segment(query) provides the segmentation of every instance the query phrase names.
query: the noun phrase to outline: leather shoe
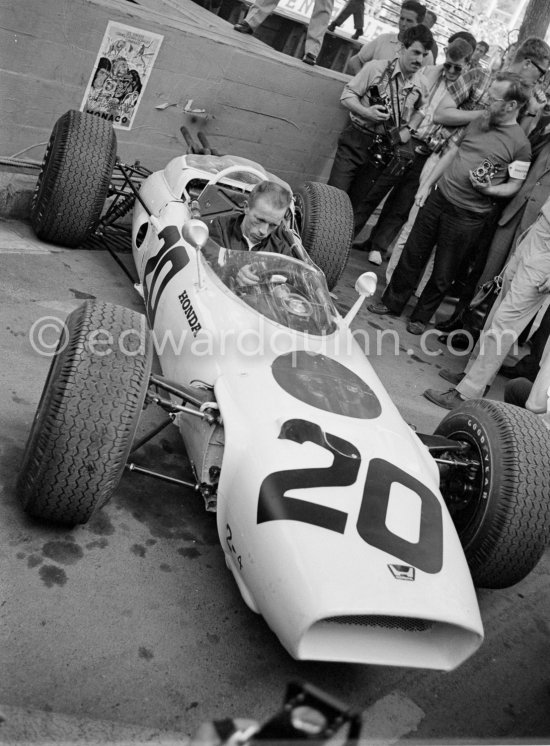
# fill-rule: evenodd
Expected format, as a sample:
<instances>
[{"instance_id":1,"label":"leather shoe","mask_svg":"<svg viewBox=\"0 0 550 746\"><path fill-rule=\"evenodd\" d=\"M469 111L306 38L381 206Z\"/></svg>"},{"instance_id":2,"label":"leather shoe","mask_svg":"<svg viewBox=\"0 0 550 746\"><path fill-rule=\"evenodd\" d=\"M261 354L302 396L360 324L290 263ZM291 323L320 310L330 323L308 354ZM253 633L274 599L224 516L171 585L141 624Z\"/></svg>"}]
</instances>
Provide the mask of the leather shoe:
<instances>
[{"instance_id":1,"label":"leather shoe","mask_svg":"<svg viewBox=\"0 0 550 746\"><path fill-rule=\"evenodd\" d=\"M433 403L448 410L452 410L461 405L465 400L455 388L454 388L444 392L433 389L428 389L423 392L424 397Z\"/></svg>"},{"instance_id":2,"label":"leather shoe","mask_svg":"<svg viewBox=\"0 0 550 746\"><path fill-rule=\"evenodd\" d=\"M243 22L238 23L233 26L234 30L235 30L241 33L248 34L252 34L255 32L254 31L250 25L245 21L241 21Z\"/></svg>"},{"instance_id":3,"label":"leather shoe","mask_svg":"<svg viewBox=\"0 0 550 746\"><path fill-rule=\"evenodd\" d=\"M330 32L334 32L336 27L336 24L332 23L330 23L327 29Z\"/></svg>"},{"instance_id":4,"label":"leather shoe","mask_svg":"<svg viewBox=\"0 0 550 746\"><path fill-rule=\"evenodd\" d=\"M436 324L437 329L443 332L449 333L456 330L463 328L462 316L461 314L457 316L453 315L446 320Z\"/></svg>"},{"instance_id":5,"label":"leather shoe","mask_svg":"<svg viewBox=\"0 0 550 746\"><path fill-rule=\"evenodd\" d=\"M316 56L309 52L308 52L302 57L302 61L307 64L312 66L316 64Z\"/></svg>"},{"instance_id":6,"label":"leather shoe","mask_svg":"<svg viewBox=\"0 0 550 746\"><path fill-rule=\"evenodd\" d=\"M414 335L419 335L423 334L425 330L427 325L423 322L417 321L413 321L409 320L406 326L406 331Z\"/></svg>"},{"instance_id":7,"label":"leather shoe","mask_svg":"<svg viewBox=\"0 0 550 746\"><path fill-rule=\"evenodd\" d=\"M399 315L395 313L383 303L374 304L374 303L367 306L368 310L373 313L379 315L385 315L396 316Z\"/></svg>"},{"instance_id":8,"label":"leather shoe","mask_svg":"<svg viewBox=\"0 0 550 746\"><path fill-rule=\"evenodd\" d=\"M532 381L536 378L538 371L532 370L532 366L524 365L523 366L521 361L515 365L511 366L502 365L499 372L504 378L512 379L520 377L524 377Z\"/></svg>"},{"instance_id":9,"label":"leather shoe","mask_svg":"<svg viewBox=\"0 0 550 746\"><path fill-rule=\"evenodd\" d=\"M439 372L439 376L448 381L456 386L457 384L461 382L465 375L465 372L454 372L448 369L444 368Z\"/></svg>"},{"instance_id":10,"label":"leather shoe","mask_svg":"<svg viewBox=\"0 0 550 746\"><path fill-rule=\"evenodd\" d=\"M357 29L353 35L351 37L352 40L356 40L360 38L360 35L361 37L363 33L363 29Z\"/></svg>"}]
</instances>

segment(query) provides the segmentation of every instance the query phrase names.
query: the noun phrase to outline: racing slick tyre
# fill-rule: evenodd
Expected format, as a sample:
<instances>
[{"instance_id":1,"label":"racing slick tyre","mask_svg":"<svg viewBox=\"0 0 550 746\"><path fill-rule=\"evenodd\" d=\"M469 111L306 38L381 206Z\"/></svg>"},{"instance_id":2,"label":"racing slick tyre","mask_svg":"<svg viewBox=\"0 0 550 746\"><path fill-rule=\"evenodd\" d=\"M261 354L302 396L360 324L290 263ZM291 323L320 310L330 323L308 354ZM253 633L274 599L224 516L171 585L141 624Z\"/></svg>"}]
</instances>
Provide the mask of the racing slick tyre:
<instances>
[{"instance_id":1,"label":"racing slick tyre","mask_svg":"<svg viewBox=\"0 0 550 746\"><path fill-rule=\"evenodd\" d=\"M71 110L60 117L55 125L47 147L31 205L31 224L37 236L42 240L68 247L77 247L87 239L98 224L107 195L116 158L116 137L111 124L93 115Z\"/></svg>"},{"instance_id":2,"label":"racing slick tyre","mask_svg":"<svg viewBox=\"0 0 550 746\"><path fill-rule=\"evenodd\" d=\"M303 244L306 251L318 267L324 272L329 290L333 289L344 271L352 245L354 228L353 210L348 195L338 188L314 182L306 182L294 192L297 218Z\"/></svg>"},{"instance_id":3,"label":"racing slick tyre","mask_svg":"<svg viewBox=\"0 0 550 746\"><path fill-rule=\"evenodd\" d=\"M550 490L550 473L548 469L548 454L550 450L550 433L538 416L521 408L495 401L484 399L468 401L449 413L438 426L434 433L465 443L468 447L466 455L478 463L468 478L464 466L442 472L440 488L460 538L474 583L479 588L504 588L513 585L526 576L536 565L546 547L550 531L550 510L547 503Z\"/></svg>"},{"instance_id":4,"label":"racing slick tyre","mask_svg":"<svg viewBox=\"0 0 550 746\"><path fill-rule=\"evenodd\" d=\"M142 315L123 307L105 303L86 302L68 316L50 369L29 436L16 489L26 512L36 518L68 526L87 522L93 513L107 502L118 485L130 451L147 390L152 360L152 348L149 336L144 338L145 323Z\"/></svg>"}]
</instances>

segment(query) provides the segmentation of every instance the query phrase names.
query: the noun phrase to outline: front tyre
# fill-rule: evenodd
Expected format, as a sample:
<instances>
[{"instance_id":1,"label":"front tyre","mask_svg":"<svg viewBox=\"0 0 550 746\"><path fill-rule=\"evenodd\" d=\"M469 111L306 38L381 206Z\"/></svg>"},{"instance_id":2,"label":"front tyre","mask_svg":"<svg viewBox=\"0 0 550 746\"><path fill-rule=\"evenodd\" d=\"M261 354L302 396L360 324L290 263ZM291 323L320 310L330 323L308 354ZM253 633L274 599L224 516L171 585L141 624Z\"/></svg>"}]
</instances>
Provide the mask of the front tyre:
<instances>
[{"instance_id":1,"label":"front tyre","mask_svg":"<svg viewBox=\"0 0 550 746\"><path fill-rule=\"evenodd\" d=\"M467 474L465 467L458 467L449 472L442 471L441 491L451 514L465 553L475 586L488 588L505 588L519 582L535 567L546 547L550 531L550 511L548 505L550 490L550 473L547 466L550 449L550 433L539 417L525 410L500 402L483 399L469 401L449 413L438 426L435 433L468 444L467 455L479 464L474 473Z\"/></svg>"},{"instance_id":2,"label":"front tyre","mask_svg":"<svg viewBox=\"0 0 550 746\"><path fill-rule=\"evenodd\" d=\"M93 513L110 499L121 478L132 444L147 390L152 362L152 347L143 316L123 307L105 303L87 302L68 315L56 355L53 359L28 440L16 489L25 511L33 517L68 526L87 522Z\"/></svg>"},{"instance_id":3,"label":"front tyre","mask_svg":"<svg viewBox=\"0 0 550 746\"><path fill-rule=\"evenodd\" d=\"M353 239L354 225L353 211L349 197L345 192L335 187L314 182L306 182L294 192L297 221L300 228L301 238L305 249L315 264L324 272L329 290L334 288L342 274L347 263Z\"/></svg>"},{"instance_id":4,"label":"front tyre","mask_svg":"<svg viewBox=\"0 0 550 746\"><path fill-rule=\"evenodd\" d=\"M112 125L98 117L71 109L60 117L54 127L48 144L31 205L31 224L37 236L42 240L68 247L76 247L82 244L97 227L108 192L116 157L116 139Z\"/></svg>"}]
</instances>

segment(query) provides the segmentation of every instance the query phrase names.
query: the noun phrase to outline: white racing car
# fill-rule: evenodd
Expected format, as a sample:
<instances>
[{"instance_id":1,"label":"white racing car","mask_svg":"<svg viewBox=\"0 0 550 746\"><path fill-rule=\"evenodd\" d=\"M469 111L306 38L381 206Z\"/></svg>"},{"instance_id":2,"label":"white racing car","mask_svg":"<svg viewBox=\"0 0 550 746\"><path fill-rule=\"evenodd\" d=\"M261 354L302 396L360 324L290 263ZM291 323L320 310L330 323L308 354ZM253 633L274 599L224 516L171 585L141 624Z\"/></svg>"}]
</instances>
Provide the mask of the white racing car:
<instances>
[{"instance_id":1,"label":"white racing car","mask_svg":"<svg viewBox=\"0 0 550 746\"><path fill-rule=\"evenodd\" d=\"M28 442L17 489L27 512L36 517L70 525L82 524L112 496L127 464L144 402L154 402L167 411L179 429L195 474L195 487L215 515L225 559L248 606L262 616L294 658L409 666L449 670L466 660L482 642L483 630L474 586L497 588L517 583L536 565L547 544L549 521L548 429L529 412L490 400L471 401L446 415L433 435L418 435L405 423L350 331L350 324L373 285L368 273L357 280L358 300L344 318L336 310L319 264L335 282L345 263L351 237L346 194L322 185L308 185L297 193L288 225L296 237L296 257L228 250L209 239L205 217L239 209L242 199L266 171L244 159L192 154L175 159L130 189L137 193L132 222L133 257L143 292L147 318L120 306L90 301L71 313L52 364ZM76 246L97 226L104 198L113 190L114 134L102 120L72 111L58 121L46 154L33 203L33 224L41 238ZM240 267L253 261L260 283L244 288L237 280ZM163 375L150 374L154 340ZM93 205L93 215L74 212L76 205ZM337 229L330 229L335 219L330 205L340 205ZM319 206L329 211L329 221L314 212Z\"/></svg>"}]
</instances>

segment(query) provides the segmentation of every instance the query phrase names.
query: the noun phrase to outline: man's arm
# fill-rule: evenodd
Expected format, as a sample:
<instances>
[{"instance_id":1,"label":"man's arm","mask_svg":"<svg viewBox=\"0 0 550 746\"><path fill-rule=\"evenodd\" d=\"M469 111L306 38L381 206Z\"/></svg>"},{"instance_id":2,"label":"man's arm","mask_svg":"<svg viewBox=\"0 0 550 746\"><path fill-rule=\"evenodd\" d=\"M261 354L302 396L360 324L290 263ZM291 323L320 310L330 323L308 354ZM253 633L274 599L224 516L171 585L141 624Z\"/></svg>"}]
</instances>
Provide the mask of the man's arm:
<instances>
[{"instance_id":1,"label":"man's arm","mask_svg":"<svg viewBox=\"0 0 550 746\"><path fill-rule=\"evenodd\" d=\"M365 63L372 60L374 58L375 46L375 40L371 40L371 41L362 46L358 53L352 56L349 60L346 67L345 72L353 76L357 75L357 74Z\"/></svg>"},{"instance_id":2,"label":"man's arm","mask_svg":"<svg viewBox=\"0 0 550 746\"><path fill-rule=\"evenodd\" d=\"M478 118L484 109L468 110L459 109L454 98L447 92L444 95L434 112L433 121L437 124L442 124L448 126L458 126L465 125Z\"/></svg>"},{"instance_id":3,"label":"man's arm","mask_svg":"<svg viewBox=\"0 0 550 746\"><path fill-rule=\"evenodd\" d=\"M433 186L439 179L451 163L456 155L458 148L455 144L451 144L440 158L433 170L421 181L415 197L415 204L420 207L423 206Z\"/></svg>"},{"instance_id":4,"label":"man's arm","mask_svg":"<svg viewBox=\"0 0 550 746\"><path fill-rule=\"evenodd\" d=\"M378 123L385 121L389 118L390 114L384 106L376 104L372 106L365 106L361 102L373 80L373 67L377 69L377 61L363 67L356 76L349 81L344 87L340 100L342 105L350 111L362 119Z\"/></svg>"},{"instance_id":5,"label":"man's arm","mask_svg":"<svg viewBox=\"0 0 550 746\"><path fill-rule=\"evenodd\" d=\"M478 181L473 175L470 175L470 181L476 190L489 197L500 198L510 198L516 194L525 182L525 179L509 178L507 181L495 186Z\"/></svg>"}]
</instances>

